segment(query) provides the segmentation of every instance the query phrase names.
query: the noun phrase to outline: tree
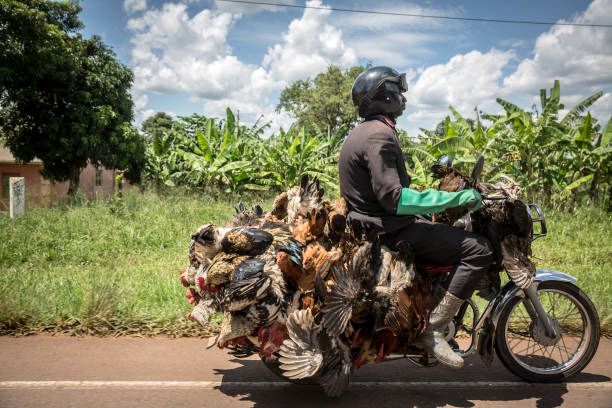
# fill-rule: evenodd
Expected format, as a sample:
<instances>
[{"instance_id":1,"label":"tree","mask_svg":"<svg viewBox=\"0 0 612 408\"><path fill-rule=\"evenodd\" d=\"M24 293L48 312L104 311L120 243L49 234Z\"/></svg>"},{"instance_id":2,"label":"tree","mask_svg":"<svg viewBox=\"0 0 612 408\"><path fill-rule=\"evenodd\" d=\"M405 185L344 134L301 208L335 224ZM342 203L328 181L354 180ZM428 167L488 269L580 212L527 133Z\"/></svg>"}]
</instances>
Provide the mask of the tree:
<instances>
[{"instance_id":1,"label":"tree","mask_svg":"<svg viewBox=\"0 0 612 408\"><path fill-rule=\"evenodd\" d=\"M365 67L357 66L343 71L338 67L332 65L324 72L317 75L314 80L300 80L293 83L284 89L280 96L280 101L276 108L278 112L283 110L289 113L298 120L297 126L312 130L313 125L323 131L334 133L343 127L347 129L357 121L358 115L357 109L352 105L351 92L352 84L358 75L365 70Z\"/></svg>"},{"instance_id":2,"label":"tree","mask_svg":"<svg viewBox=\"0 0 612 408\"><path fill-rule=\"evenodd\" d=\"M0 52L0 126L6 146L18 160L27 162L37 157L43 162L42 176L55 181L70 181L69 193L73 194L77 190L80 171L89 163L127 170L125 176L132 182L138 182L144 159L144 147L141 137L129 124L133 115L133 103L129 92L134 76L127 67L117 61L114 52L97 37L85 39L76 31L83 26L78 18L80 8L75 1L10 0L0 4L0 41L4 45Z\"/></svg>"},{"instance_id":3,"label":"tree","mask_svg":"<svg viewBox=\"0 0 612 408\"><path fill-rule=\"evenodd\" d=\"M164 112L158 112L145 120L142 124L141 129L148 141L152 141L156 137L163 137L167 132L171 130L173 122L174 122L171 116Z\"/></svg>"}]
</instances>

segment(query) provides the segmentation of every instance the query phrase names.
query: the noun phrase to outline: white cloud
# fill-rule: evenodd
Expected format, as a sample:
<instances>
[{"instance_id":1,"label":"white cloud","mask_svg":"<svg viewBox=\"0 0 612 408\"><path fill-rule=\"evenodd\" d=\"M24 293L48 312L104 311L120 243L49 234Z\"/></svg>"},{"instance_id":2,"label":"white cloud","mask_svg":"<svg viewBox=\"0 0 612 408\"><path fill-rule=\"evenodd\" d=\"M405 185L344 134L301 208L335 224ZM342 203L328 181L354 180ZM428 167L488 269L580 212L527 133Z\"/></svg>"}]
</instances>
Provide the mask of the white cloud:
<instances>
[{"instance_id":1,"label":"white cloud","mask_svg":"<svg viewBox=\"0 0 612 408\"><path fill-rule=\"evenodd\" d=\"M418 127L431 128L449 113L448 106L452 105L464 114L470 114L475 106L484 106L494 104L496 97L500 95L501 89L502 70L514 56L513 51L502 51L494 49L487 52L472 51L452 57L447 63L430 66L421 71L417 79L405 95L407 99L407 117L400 121L400 125L407 126L409 130L414 132Z\"/></svg>"},{"instance_id":2,"label":"white cloud","mask_svg":"<svg viewBox=\"0 0 612 408\"><path fill-rule=\"evenodd\" d=\"M147 6L146 4L146 0L124 0L124 8L128 14L132 14L141 11L145 10Z\"/></svg>"},{"instance_id":3,"label":"white cloud","mask_svg":"<svg viewBox=\"0 0 612 408\"><path fill-rule=\"evenodd\" d=\"M454 21L382 14L338 13L333 17L335 25L342 28L348 45L358 51L358 57L372 62L376 65L388 65L401 70L419 64L428 57L435 55L436 46L452 41L457 41L458 37L464 35L460 30L462 24ZM444 15L451 16L458 15L458 11L454 8L441 8L427 7L402 1L382 1L373 6L369 3L356 5L354 8L419 15Z\"/></svg>"},{"instance_id":4,"label":"white cloud","mask_svg":"<svg viewBox=\"0 0 612 408\"><path fill-rule=\"evenodd\" d=\"M235 18L230 13L220 13L209 10L204 10L189 18L186 5L167 3L160 9L149 10L142 17L129 20L128 27L133 33L132 42L134 46L132 53L135 77L134 87L140 91L149 91L162 93L187 92L203 97L218 98L225 94L229 85L238 86L247 82L249 75L253 68L243 63L233 56L226 40L229 29Z\"/></svg>"},{"instance_id":5,"label":"white cloud","mask_svg":"<svg viewBox=\"0 0 612 408\"><path fill-rule=\"evenodd\" d=\"M540 86L543 80L550 81L555 78L561 79L562 85L571 86L592 86L593 84L612 83L612 30L599 28L563 26L555 26L547 32L540 35L536 41L533 58L527 59L520 63L516 71L504 80L505 84L511 91L529 91ZM612 1L599 1L595 0L584 13L572 20L581 23L605 23L604 19L612 14Z\"/></svg>"},{"instance_id":6,"label":"white cloud","mask_svg":"<svg viewBox=\"0 0 612 408\"><path fill-rule=\"evenodd\" d=\"M527 45L526 41L514 38L508 38L503 40L499 41L499 45L504 46L502 47L519 48L523 48L527 46Z\"/></svg>"},{"instance_id":7,"label":"white cloud","mask_svg":"<svg viewBox=\"0 0 612 408\"><path fill-rule=\"evenodd\" d=\"M292 20L280 41L269 47L260 64L246 63L236 56L226 40L233 26L247 11L248 6L232 9L217 3L218 9L192 13L183 2L178 4L168 3L129 20L128 27L132 34L132 56L135 75L134 93L139 118L153 112L146 107L150 93L186 93L186 99L201 102L206 115L223 115L227 105L239 112L243 122L253 122L262 115L276 127L289 125L290 119L286 115L273 113L278 93L291 81L313 77L331 64L347 67L364 60L408 69L411 85L407 94L408 108L399 125L414 133L420 127L431 128L448 113L448 105L454 105L462 114L471 115L474 107L494 112L500 110L494 99L501 96L528 108L540 88L549 88L556 77L561 80L563 100L568 106L602 88L606 94L593 106L592 113L602 121L606 121L612 109L612 31L607 29L553 27L536 40L532 56L522 61L516 61L516 52L509 48L526 46L511 39L499 42L506 50L471 51L456 55L443 63L411 69L432 52L438 44L455 36L463 36L460 23L453 23L449 33L447 22L404 17L368 16L311 9L306 9L300 17ZM570 21L599 23L612 13L612 0L596 0L583 12ZM452 9L427 9L405 3L386 3L378 7L419 14L462 14ZM320 0L313 0L306 4L325 7ZM512 73L504 78L504 73L511 69Z\"/></svg>"},{"instance_id":8,"label":"white cloud","mask_svg":"<svg viewBox=\"0 0 612 408\"><path fill-rule=\"evenodd\" d=\"M133 93L134 108L135 112L135 116L134 121L139 127L141 123L149 117L153 115L156 112L152 109L144 109L148 103L149 99L146 94L141 94Z\"/></svg>"},{"instance_id":9,"label":"white cloud","mask_svg":"<svg viewBox=\"0 0 612 408\"><path fill-rule=\"evenodd\" d=\"M292 21L281 42L270 47L260 66L245 63L235 56L227 42L227 36L232 25L241 16L225 12L205 9L190 17L184 4L165 3L160 9L150 9L140 17L128 20L128 28L134 33L131 40L133 45L132 55L135 78L134 89L137 94L144 95L148 92L163 93L185 93L203 102L204 113L208 115L223 115L227 105L240 112L245 121L256 121L262 114L277 126L288 124L286 116L274 113L275 96L285 86L292 81L315 75L331 64L349 67L358 61L353 50L344 44L341 32L328 23L329 10L305 10L301 17ZM317 0L307 4L322 5ZM146 104L139 109L144 110Z\"/></svg>"},{"instance_id":10,"label":"white cloud","mask_svg":"<svg viewBox=\"0 0 612 408\"><path fill-rule=\"evenodd\" d=\"M501 110L495 102L495 97L504 97L528 109L536 102L539 89L552 87L554 79L560 79L562 100L569 108L584 98L600 90L604 90L604 96L593 105L590 112L601 122L606 123L612 110L612 30L602 28L554 26L536 39L532 56L519 62L517 68L507 76L503 77L503 70L508 68L509 63L515 56L514 51L500 51L494 49L485 53L474 51L452 57L448 62L423 68L415 82L406 95L408 102L407 116L400 119L400 125L405 127L412 133L416 133L419 127L432 128L449 113L447 105L453 105L463 114L472 116L475 105L486 111L497 112ZM606 17L612 15L612 0L594 0L587 9L569 21L579 23L607 24ZM525 46L509 39L504 45L515 48Z\"/></svg>"},{"instance_id":11,"label":"white cloud","mask_svg":"<svg viewBox=\"0 0 612 408\"><path fill-rule=\"evenodd\" d=\"M415 32L400 32L386 32L359 34L359 35L348 37L346 42L354 49L359 50L359 58L372 62L376 65L387 65L399 69L413 65L415 61L419 58L432 55L435 52L427 45L440 40L440 36L431 34Z\"/></svg>"},{"instance_id":12,"label":"white cloud","mask_svg":"<svg viewBox=\"0 0 612 408\"><path fill-rule=\"evenodd\" d=\"M447 29L451 24L457 24L449 20L444 20L429 18L407 16L407 14L420 15L436 15L455 16L459 14L456 9L447 7L443 8L425 7L419 4L402 1L379 1L374 4L368 0L364 6L358 5L354 7L355 9L366 10L372 10L406 15L372 14L356 13L342 13L338 14L336 20L340 26L346 27L352 30L367 29L371 31L390 30L395 31L403 29L413 29L443 28Z\"/></svg>"},{"instance_id":13,"label":"white cloud","mask_svg":"<svg viewBox=\"0 0 612 408\"><path fill-rule=\"evenodd\" d=\"M295 19L290 23L288 32L283 35L283 42L270 48L264 58L263 64L269 71L273 78L283 81L293 81L310 77L326 69L328 65L333 64L348 67L357 63L357 57L353 49L346 46L342 38L342 32L326 21L330 14L330 10L305 9L301 19ZM318 0L307 1L306 5L321 7L322 3Z\"/></svg>"},{"instance_id":14,"label":"white cloud","mask_svg":"<svg viewBox=\"0 0 612 408\"><path fill-rule=\"evenodd\" d=\"M612 91L612 30L605 28L562 26L555 26L537 38L533 52L533 57L523 60L512 74L504 79L504 92L514 95L528 94L532 95L542 88L551 88L555 79L560 79L562 100L568 106L600 90L604 91L607 95L594 105L593 113L599 116L600 121L606 121L612 111L612 101L610 95ZM569 21L579 23L606 24L612 14L612 0L594 0L585 11Z\"/></svg>"}]
</instances>

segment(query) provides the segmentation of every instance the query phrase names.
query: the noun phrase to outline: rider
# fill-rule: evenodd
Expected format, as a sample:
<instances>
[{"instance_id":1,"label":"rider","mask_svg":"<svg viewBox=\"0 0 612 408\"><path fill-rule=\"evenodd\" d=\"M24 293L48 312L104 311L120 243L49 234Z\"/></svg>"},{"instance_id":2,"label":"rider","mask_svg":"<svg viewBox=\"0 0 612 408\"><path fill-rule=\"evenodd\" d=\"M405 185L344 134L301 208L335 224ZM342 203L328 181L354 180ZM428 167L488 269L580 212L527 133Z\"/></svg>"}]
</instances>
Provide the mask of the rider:
<instances>
[{"instance_id":1,"label":"rider","mask_svg":"<svg viewBox=\"0 0 612 408\"><path fill-rule=\"evenodd\" d=\"M352 100L364 120L350 132L343 144L339 159L340 192L349 206L348 218L352 226L380 233L382 242L393 248L401 241L407 241L412 247L416 258L422 261L442 265L455 265L444 297L431 313L428 328L416 342L435 355L439 362L457 368L463 367L463 360L445 341L444 331L465 299L470 297L477 283L488 269L492 260L491 245L487 239L462 229L428 221L419 215L441 212L446 209L465 205L473 211L481 206L481 197L476 190L465 190L458 192L445 192L434 190L419 192L410 188L410 178L407 173L395 126L396 120L403 112L406 100L402 94L408 90L405 76L388 67L371 67L358 76L352 87Z\"/></svg>"}]
</instances>

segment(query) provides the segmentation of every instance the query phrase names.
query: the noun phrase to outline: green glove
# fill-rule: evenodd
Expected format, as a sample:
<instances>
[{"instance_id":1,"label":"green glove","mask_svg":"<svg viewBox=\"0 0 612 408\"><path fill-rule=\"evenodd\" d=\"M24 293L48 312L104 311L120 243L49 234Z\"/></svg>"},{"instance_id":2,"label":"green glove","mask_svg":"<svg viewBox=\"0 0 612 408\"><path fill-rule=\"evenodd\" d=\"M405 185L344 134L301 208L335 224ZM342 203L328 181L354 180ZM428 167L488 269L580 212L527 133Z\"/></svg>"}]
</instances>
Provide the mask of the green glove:
<instances>
[{"instance_id":1,"label":"green glove","mask_svg":"<svg viewBox=\"0 0 612 408\"><path fill-rule=\"evenodd\" d=\"M422 215L442 212L447 209L463 206L467 207L470 211L474 211L478 209L482 206L482 197L477 191L472 189L455 192L447 192L430 189L422 192L407 188L402 188L401 196L397 208L397 215Z\"/></svg>"}]
</instances>

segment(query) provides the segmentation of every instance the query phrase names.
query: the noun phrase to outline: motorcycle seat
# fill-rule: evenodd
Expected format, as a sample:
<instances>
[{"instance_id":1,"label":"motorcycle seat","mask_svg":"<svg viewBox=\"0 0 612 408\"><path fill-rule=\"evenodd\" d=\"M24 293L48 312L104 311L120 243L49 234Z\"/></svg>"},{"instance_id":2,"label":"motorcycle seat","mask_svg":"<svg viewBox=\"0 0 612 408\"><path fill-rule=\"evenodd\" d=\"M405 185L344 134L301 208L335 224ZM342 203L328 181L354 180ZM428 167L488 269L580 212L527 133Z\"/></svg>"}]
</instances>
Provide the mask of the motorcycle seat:
<instances>
[{"instance_id":1,"label":"motorcycle seat","mask_svg":"<svg viewBox=\"0 0 612 408\"><path fill-rule=\"evenodd\" d=\"M427 263L419 262L415 262L415 266L417 269L425 271L429 275L433 277L449 273L454 269L454 265L442 265Z\"/></svg>"}]
</instances>

